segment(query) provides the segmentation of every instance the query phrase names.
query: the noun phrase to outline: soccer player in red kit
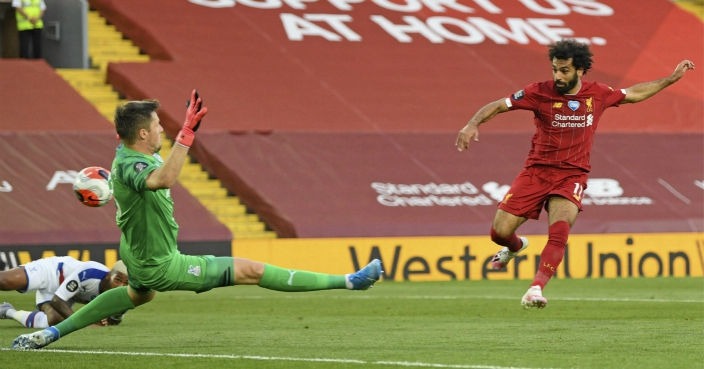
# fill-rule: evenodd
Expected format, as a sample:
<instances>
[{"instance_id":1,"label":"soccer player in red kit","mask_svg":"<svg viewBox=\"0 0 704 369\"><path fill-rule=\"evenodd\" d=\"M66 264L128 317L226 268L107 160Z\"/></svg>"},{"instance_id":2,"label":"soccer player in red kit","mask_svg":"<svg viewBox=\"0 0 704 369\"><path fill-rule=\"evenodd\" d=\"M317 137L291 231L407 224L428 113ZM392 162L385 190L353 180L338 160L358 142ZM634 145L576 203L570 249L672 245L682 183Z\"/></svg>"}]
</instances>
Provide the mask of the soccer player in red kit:
<instances>
[{"instance_id":1,"label":"soccer player in red kit","mask_svg":"<svg viewBox=\"0 0 704 369\"><path fill-rule=\"evenodd\" d=\"M492 102L480 109L458 135L456 145L459 151L468 149L470 140L478 141L478 126L488 121L498 114L517 109L533 111L536 131L532 139L532 146L524 167L499 205L490 233L492 241L503 247L492 259L492 268L497 269L505 267L516 255L528 247L528 239L516 236L515 230L528 219L538 219L543 207L548 211L549 233L548 241L541 254L541 262L533 282L521 302L524 308L544 308L548 301L541 293L563 259L569 232L582 208L581 201L590 169L590 153L595 132L602 114L607 108L645 100L682 78L687 70L695 68L690 60L683 60L669 77L635 85L626 89L613 89L606 85L580 79L591 68L592 56L588 45L567 38L550 45L548 55L552 63L553 79L532 84L506 98Z\"/></svg>"}]
</instances>

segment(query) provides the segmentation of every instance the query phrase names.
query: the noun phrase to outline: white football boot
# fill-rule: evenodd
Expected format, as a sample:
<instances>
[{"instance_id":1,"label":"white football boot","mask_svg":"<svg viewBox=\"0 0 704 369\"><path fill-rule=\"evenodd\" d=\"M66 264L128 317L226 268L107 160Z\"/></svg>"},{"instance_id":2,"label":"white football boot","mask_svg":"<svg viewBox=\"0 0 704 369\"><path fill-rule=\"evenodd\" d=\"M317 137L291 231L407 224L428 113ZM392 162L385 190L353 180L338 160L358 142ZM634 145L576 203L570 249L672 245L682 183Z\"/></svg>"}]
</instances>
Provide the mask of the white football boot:
<instances>
[{"instance_id":1,"label":"white football boot","mask_svg":"<svg viewBox=\"0 0 704 369\"><path fill-rule=\"evenodd\" d=\"M524 309L530 309L534 307L541 309L545 308L547 304L547 299L542 296L542 292L541 287L536 285L537 286L531 286L522 299L521 303Z\"/></svg>"},{"instance_id":2,"label":"white football boot","mask_svg":"<svg viewBox=\"0 0 704 369\"><path fill-rule=\"evenodd\" d=\"M2 303L4 304L0 304L0 319L6 319L7 317L7 311L11 309L15 310L14 309L13 306L9 303L7 302Z\"/></svg>"},{"instance_id":3,"label":"white football boot","mask_svg":"<svg viewBox=\"0 0 704 369\"><path fill-rule=\"evenodd\" d=\"M511 252L508 247L504 247L499 251L495 254L491 261L492 269L497 270L503 268L518 254L524 250L529 246L529 242L527 238L523 237L519 237L522 243L522 247L516 252Z\"/></svg>"},{"instance_id":4,"label":"white football boot","mask_svg":"<svg viewBox=\"0 0 704 369\"><path fill-rule=\"evenodd\" d=\"M59 339L59 331L54 327L50 327L43 330L32 333L20 335L12 342L12 350L38 350Z\"/></svg>"}]
</instances>

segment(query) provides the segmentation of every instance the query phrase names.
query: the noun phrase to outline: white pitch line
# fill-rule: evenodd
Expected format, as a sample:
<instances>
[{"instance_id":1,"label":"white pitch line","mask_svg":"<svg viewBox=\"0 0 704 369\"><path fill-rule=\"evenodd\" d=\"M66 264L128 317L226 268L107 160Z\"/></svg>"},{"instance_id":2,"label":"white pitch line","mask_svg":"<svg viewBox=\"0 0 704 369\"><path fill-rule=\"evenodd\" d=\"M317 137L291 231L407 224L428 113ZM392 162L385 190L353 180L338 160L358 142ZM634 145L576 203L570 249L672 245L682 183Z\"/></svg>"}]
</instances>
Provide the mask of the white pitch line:
<instances>
[{"instance_id":1,"label":"white pitch line","mask_svg":"<svg viewBox=\"0 0 704 369\"><path fill-rule=\"evenodd\" d=\"M280 361L309 362L335 363L348 364L371 365L383 365L392 366L415 367L449 368L456 369L551 369L547 368L509 367L488 365L450 364L392 361L369 361L349 359L304 358L286 357L274 357L242 355L202 354L186 354L164 353L142 352L102 351L78 350L45 349L39 350L28 350L28 352L49 353L68 353L73 354L106 355L139 356L164 357L195 358L209 358L218 359L241 360ZM12 351L12 349L6 348L0 348L0 351Z\"/></svg>"},{"instance_id":2,"label":"white pitch line","mask_svg":"<svg viewBox=\"0 0 704 369\"><path fill-rule=\"evenodd\" d=\"M365 300L370 299L377 299L392 300L396 299L403 300L469 300L473 299L480 300L516 300L515 296L511 297L503 296L474 296L470 295L464 296L423 295L413 296L387 296L360 295L354 296L300 296L302 295L295 296L288 295L284 296L231 296L226 299L245 300L291 299L309 300L307 299L338 299L342 300L357 299ZM594 298L572 297L549 297L549 300L566 301L591 301L614 302L643 302L666 303L697 303L704 304L704 300L684 299L674 299L634 298Z\"/></svg>"},{"instance_id":3,"label":"white pitch line","mask_svg":"<svg viewBox=\"0 0 704 369\"><path fill-rule=\"evenodd\" d=\"M550 300L579 301L595 301L618 302L645 302L668 303L704 303L704 300L678 300L656 299L643 299L621 298L583 298L557 297Z\"/></svg>"},{"instance_id":4,"label":"white pitch line","mask_svg":"<svg viewBox=\"0 0 704 369\"><path fill-rule=\"evenodd\" d=\"M664 187L668 190L674 195L687 204L691 204L691 200L690 200L679 192L667 182L664 180L660 178L658 178L658 182Z\"/></svg>"}]
</instances>

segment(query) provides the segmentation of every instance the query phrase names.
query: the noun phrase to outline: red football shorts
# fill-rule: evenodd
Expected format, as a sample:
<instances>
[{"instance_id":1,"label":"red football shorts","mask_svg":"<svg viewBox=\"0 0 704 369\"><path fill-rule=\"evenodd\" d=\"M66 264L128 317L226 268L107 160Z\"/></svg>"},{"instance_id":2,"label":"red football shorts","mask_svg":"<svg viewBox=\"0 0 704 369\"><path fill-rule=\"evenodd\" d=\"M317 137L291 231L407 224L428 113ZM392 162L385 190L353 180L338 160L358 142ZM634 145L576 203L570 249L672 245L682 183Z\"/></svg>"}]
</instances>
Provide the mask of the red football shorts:
<instances>
[{"instance_id":1,"label":"red football shorts","mask_svg":"<svg viewBox=\"0 0 704 369\"><path fill-rule=\"evenodd\" d=\"M588 173L578 169L561 169L539 165L535 165L523 169L516 178L508 192L498 206L502 210L517 216L532 219L538 219L544 206L547 211L547 201L550 196L557 195L570 200L582 211L581 199L587 186Z\"/></svg>"}]
</instances>

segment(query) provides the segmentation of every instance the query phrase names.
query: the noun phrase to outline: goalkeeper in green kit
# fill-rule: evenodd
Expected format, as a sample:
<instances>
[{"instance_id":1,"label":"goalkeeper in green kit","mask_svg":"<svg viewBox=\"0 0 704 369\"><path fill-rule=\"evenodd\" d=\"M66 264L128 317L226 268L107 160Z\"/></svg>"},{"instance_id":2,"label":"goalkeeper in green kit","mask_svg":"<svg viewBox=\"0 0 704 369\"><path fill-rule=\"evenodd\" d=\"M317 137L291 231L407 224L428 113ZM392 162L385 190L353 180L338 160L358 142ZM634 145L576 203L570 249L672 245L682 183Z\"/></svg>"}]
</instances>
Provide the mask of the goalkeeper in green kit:
<instances>
[{"instance_id":1,"label":"goalkeeper in green kit","mask_svg":"<svg viewBox=\"0 0 704 369\"><path fill-rule=\"evenodd\" d=\"M164 161L159 154L162 129L156 111L160 106L157 100L131 101L117 107L115 114L115 126L122 144L117 148L111 176L117 210L116 221L122 232L120 243L120 254L129 272L129 285L104 292L77 312L59 324L34 333L19 336L12 343L12 349L39 349L81 328L151 301L158 291L180 290L202 292L215 288L240 284L249 285L256 284L267 289L290 292L336 289L367 290L382 276L381 263L377 258L356 273L344 275L329 275L304 271L286 269L241 258L182 255L177 248L178 226L173 217L173 203L169 190L176 182L202 118L207 112L196 90L192 90L184 125L169 156Z\"/></svg>"}]
</instances>

